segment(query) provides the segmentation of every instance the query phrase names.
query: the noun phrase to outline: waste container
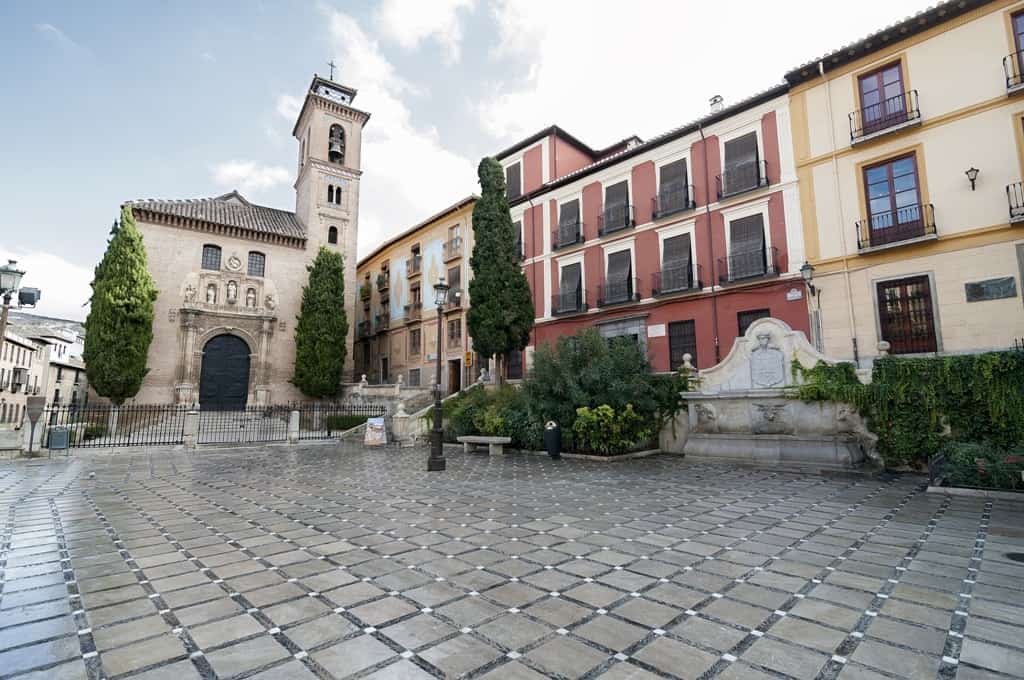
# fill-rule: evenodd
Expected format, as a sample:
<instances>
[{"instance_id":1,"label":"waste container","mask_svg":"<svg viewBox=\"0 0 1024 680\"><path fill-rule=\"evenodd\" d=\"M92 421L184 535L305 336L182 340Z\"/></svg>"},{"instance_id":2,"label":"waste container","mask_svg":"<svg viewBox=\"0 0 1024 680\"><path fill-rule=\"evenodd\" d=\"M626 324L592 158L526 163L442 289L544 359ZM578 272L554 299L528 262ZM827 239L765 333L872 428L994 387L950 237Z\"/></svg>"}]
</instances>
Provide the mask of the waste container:
<instances>
[{"instance_id":1,"label":"waste container","mask_svg":"<svg viewBox=\"0 0 1024 680\"><path fill-rule=\"evenodd\" d=\"M561 456L561 433L560 426L553 421L548 421L545 427L544 436L544 442L548 455L554 460L559 460Z\"/></svg>"},{"instance_id":2,"label":"waste container","mask_svg":"<svg viewBox=\"0 0 1024 680\"><path fill-rule=\"evenodd\" d=\"M69 448L69 444L70 432L69 428L63 427L54 427L49 430L47 445L50 450L65 450Z\"/></svg>"}]
</instances>

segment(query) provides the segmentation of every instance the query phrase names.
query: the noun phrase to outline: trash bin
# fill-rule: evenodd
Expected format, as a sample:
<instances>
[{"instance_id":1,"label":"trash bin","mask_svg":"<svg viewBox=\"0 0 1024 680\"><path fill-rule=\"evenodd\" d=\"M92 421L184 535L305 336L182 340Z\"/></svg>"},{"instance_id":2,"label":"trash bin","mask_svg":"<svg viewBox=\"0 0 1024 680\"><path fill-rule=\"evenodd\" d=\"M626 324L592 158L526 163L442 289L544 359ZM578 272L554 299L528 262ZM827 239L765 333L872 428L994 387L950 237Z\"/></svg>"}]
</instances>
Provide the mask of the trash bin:
<instances>
[{"instance_id":1,"label":"trash bin","mask_svg":"<svg viewBox=\"0 0 1024 680\"><path fill-rule=\"evenodd\" d=\"M48 435L48 441L47 445L50 450L65 450L69 448L70 430L64 427L54 427L49 430Z\"/></svg>"},{"instance_id":2,"label":"trash bin","mask_svg":"<svg viewBox=\"0 0 1024 680\"><path fill-rule=\"evenodd\" d=\"M546 423L544 434L544 442L548 455L554 460L559 460L561 457L561 433L560 426L552 420Z\"/></svg>"}]
</instances>

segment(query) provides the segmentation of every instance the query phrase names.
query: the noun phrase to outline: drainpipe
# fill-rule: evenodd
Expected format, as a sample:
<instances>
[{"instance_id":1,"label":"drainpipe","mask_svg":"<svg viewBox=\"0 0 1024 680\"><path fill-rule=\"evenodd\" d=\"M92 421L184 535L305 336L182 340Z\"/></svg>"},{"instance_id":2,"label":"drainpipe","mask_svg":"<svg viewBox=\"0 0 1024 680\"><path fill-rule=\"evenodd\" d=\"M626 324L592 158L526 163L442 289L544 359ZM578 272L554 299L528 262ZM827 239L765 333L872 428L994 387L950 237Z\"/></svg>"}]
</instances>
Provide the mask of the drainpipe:
<instances>
[{"instance_id":1,"label":"drainpipe","mask_svg":"<svg viewBox=\"0 0 1024 680\"><path fill-rule=\"evenodd\" d=\"M848 316L851 332L851 340L855 366L859 367L859 352L856 328L856 317L852 299L852 290L846 239L846 231L842 222L842 205L837 158L837 146L831 98L831 80L825 76L824 62L820 60L818 66L819 74L825 79L827 113L829 124L831 144L831 160L836 206L836 217L839 230L844 280L847 291L846 299ZM821 312L819 303L819 322Z\"/></svg>"},{"instance_id":2,"label":"drainpipe","mask_svg":"<svg viewBox=\"0 0 1024 680\"><path fill-rule=\"evenodd\" d=\"M715 255L713 244L713 238L712 217L710 207L710 189L711 179L709 173L708 150L702 124L698 124L698 131L701 137L704 156L705 189L704 193L705 205L705 210L707 218L707 236L711 282L712 319L714 335L715 364L721 362L717 300L718 294L715 289L714 278Z\"/></svg>"},{"instance_id":3,"label":"drainpipe","mask_svg":"<svg viewBox=\"0 0 1024 680\"><path fill-rule=\"evenodd\" d=\"M531 193L526 196L527 201L530 206L530 228L533 239L533 244L537 243L537 239L534 209ZM535 262L531 275L534 294L535 296L537 291L537 267ZM536 329L536 323L531 326L532 343L536 349L537 344ZM526 259L525 244L525 238L523 238L522 249L523 247L523 258ZM544 295L547 293L542 293L541 298L542 310L544 303ZM525 373L525 352L523 359L524 364L523 368ZM549 266L548 262L542 266ZM543 256L543 248L541 247L541 252ZM541 245L543 235L541 233Z\"/></svg>"}]
</instances>

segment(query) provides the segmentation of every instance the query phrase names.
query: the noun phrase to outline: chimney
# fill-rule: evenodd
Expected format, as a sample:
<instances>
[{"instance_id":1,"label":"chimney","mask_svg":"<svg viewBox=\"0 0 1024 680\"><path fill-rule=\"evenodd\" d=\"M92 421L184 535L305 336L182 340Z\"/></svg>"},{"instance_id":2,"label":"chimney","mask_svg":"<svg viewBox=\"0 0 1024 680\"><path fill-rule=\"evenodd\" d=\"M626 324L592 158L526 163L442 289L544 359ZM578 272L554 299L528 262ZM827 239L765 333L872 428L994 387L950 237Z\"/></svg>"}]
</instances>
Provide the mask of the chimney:
<instances>
[{"instance_id":1,"label":"chimney","mask_svg":"<svg viewBox=\"0 0 1024 680\"><path fill-rule=\"evenodd\" d=\"M710 98L710 110L712 114L720 112L724 108L723 99L722 95L715 95Z\"/></svg>"}]
</instances>

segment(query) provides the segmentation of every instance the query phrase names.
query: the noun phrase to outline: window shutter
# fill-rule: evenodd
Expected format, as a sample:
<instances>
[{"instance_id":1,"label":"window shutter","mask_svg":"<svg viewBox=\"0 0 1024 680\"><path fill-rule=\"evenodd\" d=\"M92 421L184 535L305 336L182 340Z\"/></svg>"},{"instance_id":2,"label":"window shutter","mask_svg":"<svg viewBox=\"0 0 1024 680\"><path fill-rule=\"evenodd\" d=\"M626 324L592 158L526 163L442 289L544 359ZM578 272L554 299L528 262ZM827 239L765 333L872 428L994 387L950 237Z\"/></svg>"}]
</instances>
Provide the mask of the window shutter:
<instances>
[{"instance_id":1,"label":"window shutter","mask_svg":"<svg viewBox=\"0 0 1024 680\"><path fill-rule=\"evenodd\" d=\"M577 263L563 267L561 273L560 291L564 295L577 292L580 287L581 269L581 265Z\"/></svg>"},{"instance_id":2,"label":"window shutter","mask_svg":"<svg viewBox=\"0 0 1024 680\"><path fill-rule=\"evenodd\" d=\"M628 203L628 184L625 180L616 184L606 187L605 192L605 211L611 207L624 205Z\"/></svg>"},{"instance_id":3,"label":"window shutter","mask_svg":"<svg viewBox=\"0 0 1024 680\"><path fill-rule=\"evenodd\" d=\"M763 251L765 245L764 238L763 219L761 215L754 215L730 222L730 234L731 240L730 249L731 253L747 253Z\"/></svg>"},{"instance_id":4,"label":"window shutter","mask_svg":"<svg viewBox=\"0 0 1024 680\"><path fill-rule=\"evenodd\" d=\"M752 132L739 138L725 142L724 146L725 158L725 167L726 171L744 165L758 162L757 136L756 132Z\"/></svg>"},{"instance_id":5,"label":"window shutter","mask_svg":"<svg viewBox=\"0 0 1024 680\"><path fill-rule=\"evenodd\" d=\"M690 234L687 233L665 239L663 243L663 267L689 267L691 255L691 249Z\"/></svg>"},{"instance_id":6,"label":"window shutter","mask_svg":"<svg viewBox=\"0 0 1024 680\"><path fill-rule=\"evenodd\" d=\"M631 255L629 250L623 250L608 255L608 279L613 282L619 283L628 281L631 274Z\"/></svg>"},{"instance_id":7,"label":"window shutter","mask_svg":"<svg viewBox=\"0 0 1024 680\"><path fill-rule=\"evenodd\" d=\"M460 289L461 283L461 270L458 266L448 271L449 283L450 289L453 291Z\"/></svg>"},{"instance_id":8,"label":"window shutter","mask_svg":"<svg viewBox=\"0 0 1024 680\"><path fill-rule=\"evenodd\" d=\"M507 195L510 198L516 198L521 195L520 172L520 164L516 163L506 168L506 173Z\"/></svg>"},{"instance_id":9,"label":"window shutter","mask_svg":"<svg viewBox=\"0 0 1024 680\"><path fill-rule=\"evenodd\" d=\"M578 199L574 199L561 205L560 209L559 224L560 227L570 227L576 224L579 219L579 203Z\"/></svg>"},{"instance_id":10,"label":"window shutter","mask_svg":"<svg viewBox=\"0 0 1024 680\"><path fill-rule=\"evenodd\" d=\"M660 181L661 181L660 192L663 193L677 191L683 188L687 183L687 168L685 158L668 164L661 168Z\"/></svg>"}]
</instances>

